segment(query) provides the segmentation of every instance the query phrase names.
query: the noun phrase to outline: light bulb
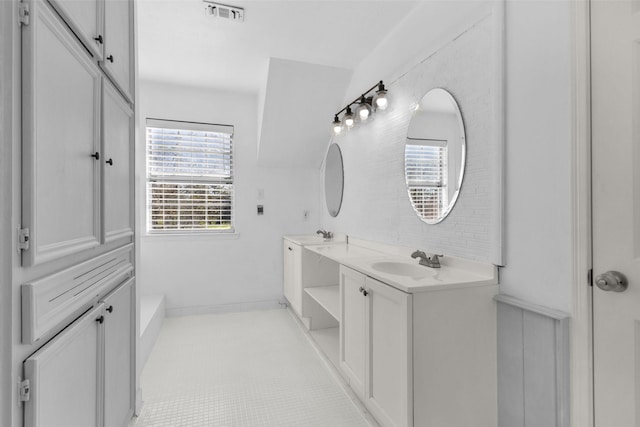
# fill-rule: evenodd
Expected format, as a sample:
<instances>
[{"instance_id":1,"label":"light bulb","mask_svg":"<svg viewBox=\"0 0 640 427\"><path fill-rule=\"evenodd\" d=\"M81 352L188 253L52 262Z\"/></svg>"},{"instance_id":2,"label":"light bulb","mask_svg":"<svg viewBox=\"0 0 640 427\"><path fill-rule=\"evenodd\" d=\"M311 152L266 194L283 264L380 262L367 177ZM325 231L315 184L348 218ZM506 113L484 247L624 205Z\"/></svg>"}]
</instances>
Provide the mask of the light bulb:
<instances>
[{"instance_id":1,"label":"light bulb","mask_svg":"<svg viewBox=\"0 0 640 427\"><path fill-rule=\"evenodd\" d=\"M345 115L343 119L343 122L347 129L352 129L355 125L355 118L351 109L350 106L347 106Z\"/></svg>"},{"instance_id":2,"label":"light bulb","mask_svg":"<svg viewBox=\"0 0 640 427\"><path fill-rule=\"evenodd\" d=\"M389 103L387 92L382 81L380 81L376 94L373 99L373 104L377 110L383 111L388 107Z\"/></svg>"},{"instance_id":3,"label":"light bulb","mask_svg":"<svg viewBox=\"0 0 640 427\"><path fill-rule=\"evenodd\" d=\"M337 115L336 115L333 122L332 123L331 130L332 128L332 133L334 136L338 136L342 134L343 128L342 124L339 119Z\"/></svg>"},{"instance_id":4,"label":"light bulb","mask_svg":"<svg viewBox=\"0 0 640 427\"><path fill-rule=\"evenodd\" d=\"M356 109L356 117L358 121L363 122L367 121L369 119L372 112L372 108L363 95L360 99L358 106Z\"/></svg>"},{"instance_id":5,"label":"light bulb","mask_svg":"<svg viewBox=\"0 0 640 427\"><path fill-rule=\"evenodd\" d=\"M386 96L386 93L385 93L381 95L379 94L377 95L374 101L377 110L385 110L388 106L388 100Z\"/></svg>"}]
</instances>

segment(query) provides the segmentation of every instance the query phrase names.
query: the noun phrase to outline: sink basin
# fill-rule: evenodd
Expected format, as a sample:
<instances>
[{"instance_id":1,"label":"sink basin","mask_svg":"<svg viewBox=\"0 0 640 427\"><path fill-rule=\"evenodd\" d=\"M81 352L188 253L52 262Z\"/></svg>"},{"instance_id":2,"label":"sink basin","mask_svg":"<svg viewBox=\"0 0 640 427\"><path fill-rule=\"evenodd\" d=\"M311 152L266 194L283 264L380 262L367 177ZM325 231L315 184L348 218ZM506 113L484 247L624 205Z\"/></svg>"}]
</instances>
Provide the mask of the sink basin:
<instances>
[{"instance_id":1,"label":"sink basin","mask_svg":"<svg viewBox=\"0 0 640 427\"><path fill-rule=\"evenodd\" d=\"M430 268L414 264L395 261L385 261L383 262L376 262L371 264L371 267L378 272L402 276L406 276L415 279L419 279L427 277L434 276L434 272Z\"/></svg>"}]
</instances>

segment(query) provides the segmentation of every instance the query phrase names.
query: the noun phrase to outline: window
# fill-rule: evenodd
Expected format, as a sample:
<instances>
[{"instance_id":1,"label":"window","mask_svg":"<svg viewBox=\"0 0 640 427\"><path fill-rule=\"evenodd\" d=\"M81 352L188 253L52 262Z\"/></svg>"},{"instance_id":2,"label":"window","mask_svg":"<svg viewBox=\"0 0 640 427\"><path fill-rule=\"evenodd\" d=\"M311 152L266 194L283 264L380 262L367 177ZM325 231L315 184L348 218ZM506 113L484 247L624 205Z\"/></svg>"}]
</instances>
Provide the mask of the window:
<instances>
[{"instance_id":1,"label":"window","mask_svg":"<svg viewBox=\"0 0 640 427\"><path fill-rule=\"evenodd\" d=\"M233 204L234 189L232 144L233 140L233 126L217 125L187 122L147 119L146 133L147 149L147 228L150 233L161 233L206 232L217 233L234 231Z\"/></svg>"},{"instance_id":2,"label":"window","mask_svg":"<svg viewBox=\"0 0 640 427\"><path fill-rule=\"evenodd\" d=\"M414 208L423 219L437 219L448 205L447 184L447 146L446 141L432 140L422 140L423 143L409 144L405 145L405 171L410 198Z\"/></svg>"}]
</instances>

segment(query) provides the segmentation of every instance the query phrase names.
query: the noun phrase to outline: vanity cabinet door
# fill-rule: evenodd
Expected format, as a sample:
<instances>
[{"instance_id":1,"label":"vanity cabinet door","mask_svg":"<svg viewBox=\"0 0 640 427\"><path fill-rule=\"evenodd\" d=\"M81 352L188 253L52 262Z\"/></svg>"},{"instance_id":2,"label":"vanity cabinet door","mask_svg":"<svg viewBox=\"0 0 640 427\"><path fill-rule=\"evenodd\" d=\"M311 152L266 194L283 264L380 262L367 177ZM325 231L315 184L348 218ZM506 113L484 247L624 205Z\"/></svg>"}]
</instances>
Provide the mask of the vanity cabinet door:
<instances>
[{"instance_id":1,"label":"vanity cabinet door","mask_svg":"<svg viewBox=\"0 0 640 427\"><path fill-rule=\"evenodd\" d=\"M365 350L367 346L366 304L367 300L363 290L366 285L366 276L341 265L340 270L340 313L341 317L339 339L339 353L340 367L347 378L351 387L360 398L364 398L366 366Z\"/></svg>"},{"instance_id":2,"label":"vanity cabinet door","mask_svg":"<svg viewBox=\"0 0 640 427\"><path fill-rule=\"evenodd\" d=\"M22 26L22 38L23 164L22 226L29 231L28 246L23 253L23 266L30 266L84 251L100 244L100 158L100 71L83 48L46 3L40 1L31 3L29 25Z\"/></svg>"},{"instance_id":3,"label":"vanity cabinet door","mask_svg":"<svg viewBox=\"0 0 640 427\"><path fill-rule=\"evenodd\" d=\"M101 336L100 322L95 321L101 318L102 306L98 306L77 320L35 353L24 362L24 376L30 380L30 398L25 402L24 417L24 426L29 427L48 427L52 426L79 427L99 426L99 386L100 370L99 343Z\"/></svg>"},{"instance_id":4,"label":"vanity cabinet door","mask_svg":"<svg viewBox=\"0 0 640 427\"><path fill-rule=\"evenodd\" d=\"M133 380L135 375L134 354L134 303L135 305L133 279L129 279L104 299L104 427L126 426L133 415L134 401L134 385Z\"/></svg>"},{"instance_id":5,"label":"vanity cabinet door","mask_svg":"<svg viewBox=\"0 0 640 427\"><path fill-rule=\"evenodd\" d=\"M103 150L104 154L103 169L104 242L108 243L115 240L133 235L131 220L132 216L131 208L132 192L132 157L133 111L117 91L108 81L103 80Z\"/></svg>"},{"instance_id":6,"label":"vanity cabinet door","mask_svg":"<svg viewBox=\"0 0 640 427\"><path fill-rule=\"evenodd\" d=\"M105 37L104 58L101 62L101 66L112 79L129 100L133 101L133 89L131 68L132 60L131 56L132 36L132 4L130 0L104 0L104 17Z\"/></svg>"},{"instance_id":7,"label":"vanity cabinet door","mask_svg":"<svg viewBox=\"0 0 640 427\"><path fill-rule=\"evenodd\" d=\"M366 350L365 404L382 426L406 427L412 425L412 401L412 296L374 279L366 277L366 323L368 340Z\"/></svg>"},{"instance_id":8,"label":"vanity cabinet door","mask_svg":"<svg viewBox=\"0 0 640 427\"><path fill-rule=\"evenodd\" d=\"M284 266L283 265L284 273L284 295L292 308L298 316L301 316L302 298L302 281L301 277L302 261L302 247L287 240L284 240L284 248L283 252Z\"/></svg>"}]
</instances>

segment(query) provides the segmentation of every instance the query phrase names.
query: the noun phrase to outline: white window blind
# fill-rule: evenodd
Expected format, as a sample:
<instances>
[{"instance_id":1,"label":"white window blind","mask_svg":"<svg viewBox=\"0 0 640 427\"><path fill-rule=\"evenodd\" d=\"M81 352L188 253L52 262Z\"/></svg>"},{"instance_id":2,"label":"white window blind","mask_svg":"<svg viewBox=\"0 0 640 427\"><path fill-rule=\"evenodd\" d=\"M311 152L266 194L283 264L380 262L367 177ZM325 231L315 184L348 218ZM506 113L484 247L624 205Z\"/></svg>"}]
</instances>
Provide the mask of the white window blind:
<instances>
[{"instance_id":1,"label":"white window blind","mask_svg":"<svg viewBox=\"0 0 640 427\"><path fill-rule=\"evenodd\" d=\"M233 174L233 126L227 126L151 119L147 119L146 135L147 147L147 195L148 231L152 233L201 232L234 232L233 209L234 183Z\"/></svg>"},{"instance_id":2,"label":"white window blind","mask_svg":"<svg viewBox=\"0 0 640 427\"><path fill-rule=\"evenodd\" d=\"M405 147L405 174L411 201L415 210L425 219L437 219L447 206L448 197L447 190L447 146L446 141L432 140L414 140L407 143Z\"/></svg>"}]
</instances>

